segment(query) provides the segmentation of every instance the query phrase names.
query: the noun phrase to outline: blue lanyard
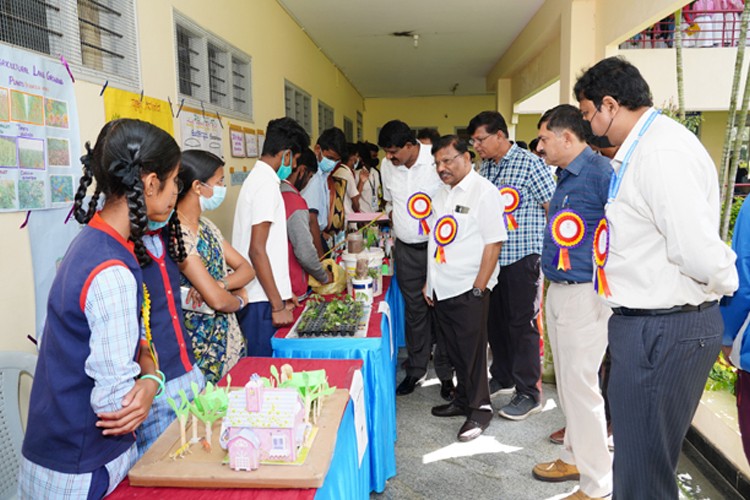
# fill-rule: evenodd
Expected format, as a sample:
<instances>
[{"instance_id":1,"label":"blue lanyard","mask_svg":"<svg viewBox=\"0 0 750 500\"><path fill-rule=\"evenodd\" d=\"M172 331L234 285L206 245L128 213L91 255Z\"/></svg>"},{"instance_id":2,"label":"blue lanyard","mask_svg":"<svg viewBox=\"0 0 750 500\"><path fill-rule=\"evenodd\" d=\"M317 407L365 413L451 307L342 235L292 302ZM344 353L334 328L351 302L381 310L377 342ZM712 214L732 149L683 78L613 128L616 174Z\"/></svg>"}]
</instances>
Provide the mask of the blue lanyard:
<instances>
[{"instance_id":1,"label":"blue lanyard","mask_svg":"<svg viewBox=\"0 0 750 500\"><path fill-rule=\"evenodd\" d=\"M660 110L655 110L648 118L639 132L635 140L631 145L625 156L624 160L618 172L613 174L610 181L609 192L607 203L609 204L613 202L617 196L625 173L632 155L640 140L648 129L655 119L661 112Z\"/></svg>"}]
</instances>

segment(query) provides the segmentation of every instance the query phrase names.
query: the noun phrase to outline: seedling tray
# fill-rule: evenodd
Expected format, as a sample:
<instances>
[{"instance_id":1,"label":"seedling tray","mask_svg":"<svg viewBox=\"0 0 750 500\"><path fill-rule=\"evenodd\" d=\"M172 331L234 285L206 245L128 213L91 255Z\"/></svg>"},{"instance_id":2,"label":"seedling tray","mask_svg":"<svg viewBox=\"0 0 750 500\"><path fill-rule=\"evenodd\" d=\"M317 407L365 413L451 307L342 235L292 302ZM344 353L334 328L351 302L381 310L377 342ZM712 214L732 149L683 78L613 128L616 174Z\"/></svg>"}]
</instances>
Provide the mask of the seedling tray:
<instances>
[{"instance_id":1,"label":"seedling tray","mask_svg":"<svg viewBox=\"0 0 750 500\"><path fill-rule=\"evenodd\" d=\"M338 337L363 338L367 336L367 331L371 309L370 304L362 304L358 317L354 317L356 312L352 309L352 314L339 314L333 322L326 318L326 311L330 306L330 302L318 303L308 303L286 338L323 338Z\"/></svg>"}]
</instances>

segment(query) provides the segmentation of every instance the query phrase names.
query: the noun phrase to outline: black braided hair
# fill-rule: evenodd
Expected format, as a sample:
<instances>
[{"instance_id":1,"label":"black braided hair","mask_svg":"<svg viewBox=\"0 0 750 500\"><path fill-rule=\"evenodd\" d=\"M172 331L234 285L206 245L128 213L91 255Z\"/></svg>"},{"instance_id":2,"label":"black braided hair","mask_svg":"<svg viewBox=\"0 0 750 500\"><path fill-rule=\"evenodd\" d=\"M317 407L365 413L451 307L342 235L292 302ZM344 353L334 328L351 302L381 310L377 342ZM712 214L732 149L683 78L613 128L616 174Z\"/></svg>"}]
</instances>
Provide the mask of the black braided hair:
<instances>
[{"instance_id":1,"label":"black braided hair","mask_svg":"<svg viewBox=\"0 0 750 500\"><path fill-rule=\"evenodd\" d=\"M80 180L79 186L74 199L74 215L77 221L82 224L88 223L93 216L100 192L98 186L89 204L88 210L83 210L83 202L86 196L88 189L94 178L93 171L91 165L93 153L90 142L86 142L85 146L87 153L80 158L83 168L83 173ZM94 208L92 211L92 204Z\"/></svg>"},{"instance_id":2,"label":"black braided hair","mask_svg":"<svg viewBox=\"0 0 750 500\"><path fill-rule=\"evenodd\" d=\"M182 237L181 226L176 210L172 215L169 221L169 233L170 235L168 245L168 253L175 262L180 263L186 259L187 255Z\"/></svg>"},{"instance_id":3,"label":"black braided hair","mask_svg":"<svg viewBox=\"0 0 750 500\"><path fill-rule=\"evenodd\" d=\"M76 219L87 221L93 216L100 194L105 196L106 201L126 198L129 213L130 229L129 239L133 242L136 256L140 265L144 266L151 262L142 240L148 226L147 208L142 177L153 172L162 184L162 190L166 180L179 165L181 154L178 145L169 134L155 126L143 121L131 119L119 119L107 123L102 129L93 150L87 145L87 154L81 159L84 166L84 173L76 198ZM83 212L81 204L92 175L97 184L97 189L87 211Z\"/></svg>"}]
</instances>

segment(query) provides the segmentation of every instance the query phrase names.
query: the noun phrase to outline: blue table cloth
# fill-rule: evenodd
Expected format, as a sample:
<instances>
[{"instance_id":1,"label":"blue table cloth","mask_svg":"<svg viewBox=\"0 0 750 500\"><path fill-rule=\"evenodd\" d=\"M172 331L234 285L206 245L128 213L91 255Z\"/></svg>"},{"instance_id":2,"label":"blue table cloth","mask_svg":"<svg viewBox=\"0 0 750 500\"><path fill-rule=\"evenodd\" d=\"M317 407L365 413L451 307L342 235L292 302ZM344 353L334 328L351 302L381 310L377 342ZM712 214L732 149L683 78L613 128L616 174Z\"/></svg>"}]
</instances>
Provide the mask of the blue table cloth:
<instances>
[{"instance_id":1,"label":"blue table cloth","mask_svg":"<svg viewBox=\"0 0 750 500\"><path fill-rule=\"evenodd\" d=\"M384 491L386 480L396 475L395 449L396 431L395 378L395 359L398 350L394 338L393 353L391 353L391 333L386 315L377 313L378 304L374 304L370 321L380 322L381 335L362 338L336 338L332 337L300 338L285 338L287 331L280 332L272 338L273 357L298 358L350 359L361 359L363 363L362 372L364 383L370 454L370 487L377 492ZM398 303L391 309L391 324L396 325L403 322L403 315L398 316ZM384 300L388 302L389 296L387 292Z\"/></svg>"}]
</instances>

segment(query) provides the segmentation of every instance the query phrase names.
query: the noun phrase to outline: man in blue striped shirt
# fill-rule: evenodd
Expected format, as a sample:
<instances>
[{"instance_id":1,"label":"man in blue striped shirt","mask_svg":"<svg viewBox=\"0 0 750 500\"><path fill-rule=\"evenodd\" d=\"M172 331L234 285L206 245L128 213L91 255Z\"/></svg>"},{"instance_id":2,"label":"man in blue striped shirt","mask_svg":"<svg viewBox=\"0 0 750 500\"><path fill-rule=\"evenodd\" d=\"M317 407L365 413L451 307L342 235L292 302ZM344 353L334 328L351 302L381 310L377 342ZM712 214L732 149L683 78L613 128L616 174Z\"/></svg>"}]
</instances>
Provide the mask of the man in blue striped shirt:
<instances>
[{"instance_id":1,"label":"man in blue striped shirt","mask_svg":"<svg viewBox=\"0 0 750 500\"><path fill-rule=\"evenodd\" d=\"M516 393L510 403L499 410L499 415L512 420L521 420L533 413L541 411L541 369L539 351L539 332L536 322L540 309L542 286L540 258L547 211L555 186L550 170L540 158L510 142L506 123L501 114L495 111L483 111L471 119L468 128L472 145L483 161L480 173L500 189L506 212L497 216L504 217L508 231L508 238L501 251L499 259L500 269L498 284L492 291L488 324L488 336L492 354L490 390L492 395Z\"/></svg>"}]
</instances>

